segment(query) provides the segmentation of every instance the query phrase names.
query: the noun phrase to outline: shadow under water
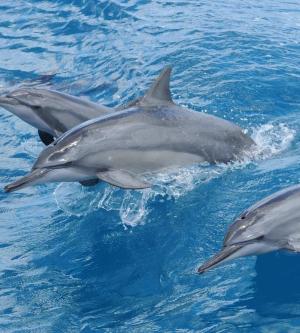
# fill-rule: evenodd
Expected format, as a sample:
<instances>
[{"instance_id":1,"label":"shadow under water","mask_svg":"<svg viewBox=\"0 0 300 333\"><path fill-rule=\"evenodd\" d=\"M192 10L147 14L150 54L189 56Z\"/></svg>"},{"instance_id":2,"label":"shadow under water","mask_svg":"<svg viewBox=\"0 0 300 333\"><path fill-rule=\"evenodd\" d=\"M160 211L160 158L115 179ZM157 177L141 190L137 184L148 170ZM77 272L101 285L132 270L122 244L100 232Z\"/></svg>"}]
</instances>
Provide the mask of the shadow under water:
<instances>
[{"instance_id":1,"label":"shadow under water","mask_svg":"<svg viewBox=\"0 0 300 333\"><path fill-rule=\"evenodd\" d=\"M257 314L263 317L274 317L281 319L295 318L300 316L300 307L299 303L300 297L300 255L280 251L267 254L258 257L255 265L256 275L254 278L254 284L253 293L250 299L246 301L246 306L255 310Z\"/></svg>"}]
</instances>

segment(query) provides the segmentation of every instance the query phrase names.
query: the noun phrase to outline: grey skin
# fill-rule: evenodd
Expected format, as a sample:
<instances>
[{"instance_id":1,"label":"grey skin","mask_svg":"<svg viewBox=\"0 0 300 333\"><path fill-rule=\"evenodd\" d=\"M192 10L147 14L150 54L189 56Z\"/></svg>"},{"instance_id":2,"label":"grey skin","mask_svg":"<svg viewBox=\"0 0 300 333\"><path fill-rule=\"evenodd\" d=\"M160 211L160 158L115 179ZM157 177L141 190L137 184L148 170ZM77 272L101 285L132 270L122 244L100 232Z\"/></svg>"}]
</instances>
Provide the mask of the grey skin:
<instances>
[{"instance_id":1,"label":"grey skin","mask_svg":"<svg viewBox=\"0 0 300 333\"><path fill-rule=\"evenodd\" d=\"M299 208L300 192L300 185L294 185L265 198L252 206L241 214L230 227L224 240L223 247L214 257L199 267L198 273L202 273L225 262L242 256L257 255L281 249L296 252L300 252L300 212Z\"/></svg>"},{"instance_id":2,"label":"grey skin","mask_svg":"<svg viewBox=\"0 0 300 333\"><path fill-rule=\"evenodd\" d=\"M255 144L239 127L225 120L204 113L192 111L177 105L172 101L169 86L171 67L166 67L146 95L137 102L136 106L82 123L64 134L50 146L43 150L36 162L30 174L5 187L5 191L12 191L30 185L48 182L75 181L84 181L92 179L99 179L121 188L136 189L151 187L151 183L144 178L148 175L154 175L165 170L197 164L204 162L215 163L219 162L226 163L241 158L245 150L251 149Z\"/></svg>"},{"instance_id":3,"label":"grey skin","mask_svg":"<svg viewBox=\"0 0 300 333\"><path fill-rule=\"evenodd\" d=\"M45 144L49 144L62 134L73 127L87 120L98 117L101 115L111 113L113 109L91 102L69 95L52 90L29 87L24 87L11 92L4 96L0 96L0 106L16 115L24 121L34 127L38 129L41 139Z\"/></svg>"},{"instance_id":4,"label":"grey skin","mask_svg":"<svg viewBox=\"0 0 300 333\"><path fill-rule=\"evenodd\" d=\"M42 88L28 87L23 87L15 90L0 97L0 106L11 112L30 125L38 129L39 135L43 143L47 145L51 143L62 134L79 124L91 119L117 111L119 111L130 106L134 106L139 100L132 100L128 105L118 107L114 109L56 91Z\"/></svg>"}]
</instances>

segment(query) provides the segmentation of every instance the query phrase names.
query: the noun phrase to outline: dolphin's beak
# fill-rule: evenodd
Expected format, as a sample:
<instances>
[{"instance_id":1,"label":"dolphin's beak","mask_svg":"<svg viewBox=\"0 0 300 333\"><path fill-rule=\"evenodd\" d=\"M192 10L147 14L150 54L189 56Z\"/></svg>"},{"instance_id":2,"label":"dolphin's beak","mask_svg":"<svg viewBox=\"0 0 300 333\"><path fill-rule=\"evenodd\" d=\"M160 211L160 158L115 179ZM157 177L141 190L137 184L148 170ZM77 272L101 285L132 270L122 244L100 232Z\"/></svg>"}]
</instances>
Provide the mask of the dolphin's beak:
<instances>
[{"instance_id":1,"label":"dolphin's beak","mask_svg":"<svg viewBox=\"0 0 300 333\"><path fill-rule=\"evenodd\" d=\"M198 268L198 273L201 274L212 268L216 267L217 266L225 261L230 260L233 255L240 249L244 246L242 245L230 245L232 246L227 246L225 247L218 253L213 257Z\"/></svg>"},{"instance_id":2,"label":"dolphin's beak","mask_svg":"<svg viewBox=\"0 0 300 333\"><path fill-rule=\"evenodd\" d=\"M47 169L35 169L28 174L14 182L5 186L4 189L5 192L12 192L25 187L39 183L39 181L50 171Z\"/></svg>"}]
</instances>

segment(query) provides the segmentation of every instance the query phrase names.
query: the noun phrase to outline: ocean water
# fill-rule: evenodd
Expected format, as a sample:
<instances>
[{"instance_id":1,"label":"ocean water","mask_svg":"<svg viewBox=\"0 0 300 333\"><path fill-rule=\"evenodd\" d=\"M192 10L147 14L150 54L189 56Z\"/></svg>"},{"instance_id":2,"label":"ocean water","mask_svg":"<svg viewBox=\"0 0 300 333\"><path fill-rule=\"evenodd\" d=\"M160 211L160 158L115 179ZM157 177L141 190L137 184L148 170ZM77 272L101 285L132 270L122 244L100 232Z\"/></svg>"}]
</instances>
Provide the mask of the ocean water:
<instances>
[{"instance_id":1,"label":"ocean water","mask_svg":"<svg viewBox=\"0 0 300 333\"><path fill-rule=\"evenodd\" d=\"M173 65L171 88L175 102L199 112L205 112L233 121L245 129L259 143L254 158L227 166L187 168L172 175L166 186L167 175L162 175L159 183L150 190L138 191L124 191L102 184L88 189L74 183L50 184L33 187L9 194L0 191L0 332L40 332L44 333L95 332L300 332L300 255L279 252L257 257L240 258L200 276L195 273L198 266L220 248L227 227L242 210L267 195L298 182L300 177L300 59L300 2L295 0L263 1L215 0L167 1L128 0L103 1L89 0L0 0L0 90L5 91L24 83L34 83L42 75L54 75L48 87L112 106L121 105L142 94L165 64ZM0 108L0 188L27 172L43 147L34 129L6 111Z\"/></svg>"}]
</instances>

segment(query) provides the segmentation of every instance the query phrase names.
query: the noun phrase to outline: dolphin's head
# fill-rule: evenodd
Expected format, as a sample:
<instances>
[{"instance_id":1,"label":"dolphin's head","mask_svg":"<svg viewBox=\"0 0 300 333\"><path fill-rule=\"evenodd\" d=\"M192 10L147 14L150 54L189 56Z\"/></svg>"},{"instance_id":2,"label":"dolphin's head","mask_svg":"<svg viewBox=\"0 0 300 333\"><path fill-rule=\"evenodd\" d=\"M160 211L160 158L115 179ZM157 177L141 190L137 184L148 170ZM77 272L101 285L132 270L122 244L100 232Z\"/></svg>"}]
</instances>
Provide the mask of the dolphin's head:
<instances>
[{"instance_id":1,"label":"dolphin's head","mask_svg":"<svg viewBox=\"0 0 300 333\"><path fill-rule=\"evenodd\" d=\"M50 168L54 168L61 165L66 164L68 161L65 160L65 153L63 150L59 150L54 144L48 146L41 152L33 166L32 170L49 167Z\"/></svg>"},{"instance_id":2,"label":"dolphin's head","mask_svg":"<svg viewBox=\"0 0 300 333\"><path fill-rule=\"evenodd\" d=\"M79 140L67 140L71 138L66 138L65 140L61 140L57 139L50 145L45 148L40 154L33 166L32 170L40 168L54 168L63 166L69 166L76 156L75 157L73 153L73 149L77 144Z\"/></svg>"},{"instance_id":3,"label":"dolphin's head","mask_svg":"<svg viewBox=\"0 0 300 333\"><path fill-rule=\"evenodd\" d=\"M53 155L55 154L55 150L53 145L50 145L45 148L44 148L38 157L33 166L32 169L33 170L40 168L47 167L50 163L51 165L51 157L53 160Z\"/></svg>"},{"instance_id":4,"label":"dolphin's head","mask_svg":"<svg viewBox=\"0 0 300 333\"><path fill-rule=\"evenodd\" d=\"M299 229L299 223L300 215L299 208L300 185L298 184L275 193L259 201L243 212L238 216L230 227L225 237L222 249L213 257L199 267L198 272L202 273L226 261L234 259L239 257L251 255L256 255L282 249L300 252Z\"/></svg>"},{"instance_id":5,"label":"dolphin's head","mask_svg":"<svg viewBox=\"0 0 300 333\"><path fill-rule=\"evenodd\" d=\"M265 230L264 223L266 215L260 208L256 208L252 209L248 209L238 216L230 227L225 237L222 249L213 257L198 268L198 273L203 273L212 268L217 266L222 263L244 256L255 255L272 251L278 248L275 244L265 242L264 235Z\"/></svg>"},{"instance_id":6,"label":"dolphin's head","mask_svg":"<svg viewBox=\"0 0 300 333\"><path fill-rule=\"evenodd\" d=\"M20 88L4 95L0 96L0 106L14 114L27 123L36 128L51 134L55 136L55 132L53 130L40 116L41 111L44 107L46 96L44 96L33 88Z\"/></svg>"},{"instance_id":7,"label":"dolphin's head","mask_svg":"<svg viewBox=\"0 0 300 333\"><path fill-rule=\"evenodd\" d=\"M250 227L262 221L264 215L263 210L264 209L258 208L249 208L241 213L234 221L232 225L230 227L225 237L224 242L224 246L227 246L239 242L239 239L243 239L249 228ZM256 236L260 238L261 235Z\"/></svg>"},{"instance_id":8,"label":"dolphin's head","mask_svg":"<svg viewBox=\"0 0 300 333\"><path fill-rule=\"evenodd\" d=\"M8 94L6 95L0 96L0 107L2 107L7 110L24 120L28 118L28 114L32 113L31 112L31 108L27 105L22 104L16 99Z\"/></svg>"},{"instance_id":9,"label":"dolphin's head","mask_svg":"<svg viewBox=\"0 0 300 333\"><path fill-rule=\"evenodd\" d=\"M259 238L272 232L272 239L278 238L279 240L281 235L288 233L287 223L288 217L293 217L294 208L299 196L300 186L296 185L277 192L259 201L241 213L236 219L229 229L224 241L225 246L235 243L243 242L252 239ZM276 236L275 230L281 230Z\"/></svg>"}]
</instances>

